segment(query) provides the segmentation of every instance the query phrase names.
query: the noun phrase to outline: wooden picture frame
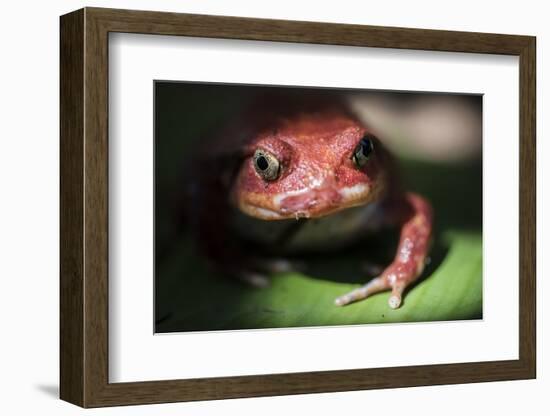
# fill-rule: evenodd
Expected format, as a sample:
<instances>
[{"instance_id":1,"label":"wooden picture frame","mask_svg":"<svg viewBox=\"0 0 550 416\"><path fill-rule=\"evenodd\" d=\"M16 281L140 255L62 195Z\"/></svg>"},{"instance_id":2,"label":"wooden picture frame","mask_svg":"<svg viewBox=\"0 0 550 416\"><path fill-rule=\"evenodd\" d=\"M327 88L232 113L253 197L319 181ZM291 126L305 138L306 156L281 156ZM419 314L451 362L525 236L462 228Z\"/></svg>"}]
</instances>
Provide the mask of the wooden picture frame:
<instances>
[{"instance_id":1,"label":"wooden picture frame","mask_svg":"<svg viewBox=\"0 0 550 416\"><path fill-rule=\"evenodd\" d=\"M536 246L535 133L535 37L523 36L320 23L93 8L86 8L62 16L60 21L61 111L61 148L60 335L60 395L62 399L83 407L92 407L342 391L536 378L536 333L535 250ZM297 373L122 383L109 383L108 372L108 35L115 32L338 45L511 55L519 56L520 181L519 326L519 360L514 360Z\"/></svg>"}]
</instances>

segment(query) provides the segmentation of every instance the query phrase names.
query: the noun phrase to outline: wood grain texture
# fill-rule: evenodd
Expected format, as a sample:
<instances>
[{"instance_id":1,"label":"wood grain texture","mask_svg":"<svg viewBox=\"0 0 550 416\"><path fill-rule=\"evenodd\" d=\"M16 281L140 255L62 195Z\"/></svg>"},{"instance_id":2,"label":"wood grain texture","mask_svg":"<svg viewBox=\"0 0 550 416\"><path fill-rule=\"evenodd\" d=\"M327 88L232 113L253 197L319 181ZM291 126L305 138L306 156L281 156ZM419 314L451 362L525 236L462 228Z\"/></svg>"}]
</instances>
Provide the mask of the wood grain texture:
<instances>
[{"instance_id":1,"label":"wood grain texture","mask_svg":"<svg viewBox=\"0 0 550 416\"><path fill-rule=\"evenodd\" d=\"M85 380L85 407L96 401L108 379L108 33L100 27L101 22L94 18L85 9L85 66L84 70L85 88L85 102L84 155L85 164L84 177L85 194L84 199L84 228L85 242L84 271L84 288L86 296L84 306L85 319L84 330L86 337L84 352L86 367Z\"/></svg>"},{"instance_id":2,"label":"wood grain texture","mask_svg":"<svg viewBox=\"0 0 550 416\"><path fill-rule=\"evenodd\" d=\"M534 378L536 373L535 289L535 38L523 36L287 21L90 8L86 8L61 17L61 398L86 408L90 407L323 392ZM520 57L520 258L519 282L520 288L520 356L518 360L284 374L126 383L108 383L108 70L108 32L117 32L357 46L516 55Z\"/></svg>"},{"instance_id":3,"label":"wood grain texture","mask_svg":"<svg viewBox=\"0 0 550 416\"><path fill-rule=\"evenodd\" d=\"M529 41L529 37L525 36L434 30L326 23L219 16L124 10L93 8L87 8L86 11L102 24L105 29L112 32L137 33L215 38L238 39L354 46L365 46L376 47L498 54L519 54Z\"/></svg>"},{"instance_id":4,"label":"wood grain texture","mask_svg":"<svg viewBox=\"0 0 550 416\"><path fill-rule=\"evenodd\" d=\"M528 45L523 49L520 55L520 102L519 106L520 122L520 179L519 184L520 205L519 209L520 221L519 228L520 232L519 285L519 295L520 315L519 320L520 358L532 378L536 378L536 41L533 37Z\"/></svg>"},{"instance_id":5,"label":"wood grain texture","mask_svg":"<svg viewBox=\"0 0 550 416\"><path fill-rule=\"evenodd\" d=\"M83 306L84 302L83 275L84 234L83 225L83 177L84 81L83 77L84 59L84 12L80 10L61 19L60 26L60 166L60 323L60 398L79 405L84 405L83 378L86 371L82 353L84 346L84 323Z\"/></svg>"}]
</instances>

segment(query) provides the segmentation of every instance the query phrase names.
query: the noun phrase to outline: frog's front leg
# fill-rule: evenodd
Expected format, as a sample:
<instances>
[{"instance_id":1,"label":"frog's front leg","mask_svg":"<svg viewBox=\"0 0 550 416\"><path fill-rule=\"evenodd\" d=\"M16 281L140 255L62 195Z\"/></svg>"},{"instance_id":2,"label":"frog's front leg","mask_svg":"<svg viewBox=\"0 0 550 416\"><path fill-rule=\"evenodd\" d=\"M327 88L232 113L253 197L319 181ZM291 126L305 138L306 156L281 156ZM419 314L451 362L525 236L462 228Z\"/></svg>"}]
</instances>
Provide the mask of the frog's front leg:
<instances>
[{"instance_id":1,"label":"frog's front leg","mask_svg":"<svg viewBox=\"0 0 550 416\"><path fill-rule=\"evenodd\" d=\"M426 257L428 252L432 228L432 210L428 201L416 194L409 193L404 196L405 200L410 207L410 214L406 216L402 223L397 253L394 260L382 273L379 277L375 278L365 285L337 298L334 304L341 306L363 299L375 293L386 290L392 290L388 303L392 309L398 308L401 304L404 290L419 277L424 268Z\"/></svg>"}]
</instances>

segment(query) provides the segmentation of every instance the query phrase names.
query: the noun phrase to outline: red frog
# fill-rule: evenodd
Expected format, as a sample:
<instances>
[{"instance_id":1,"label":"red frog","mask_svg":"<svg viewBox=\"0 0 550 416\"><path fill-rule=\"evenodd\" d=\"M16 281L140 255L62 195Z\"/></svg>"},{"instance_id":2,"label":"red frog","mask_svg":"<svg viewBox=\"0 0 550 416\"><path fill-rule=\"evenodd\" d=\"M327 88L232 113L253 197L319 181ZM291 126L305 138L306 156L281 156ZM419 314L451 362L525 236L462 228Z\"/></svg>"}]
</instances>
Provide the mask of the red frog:
<instances>
[{"instance_id":1,"label":"red frog","mask_svg":"<svg viewBox=\"0 0 550 416\"><path fill-rule=\"evenodd\" d=\"M289 269L291 265L280 256L308 251L328 251L356 243L367 234L384 226L399 226L400 236L394 260L376 277L352 291L335 298L335 304L341 306L364 299L377 292L391 290L388 305L394 309L401 305L405 289L419 277L426 262L432 230L432 210L428 201L420 195L402 190L392 157L374 132L358 120L342 97L322 92L302 94L296 93L263 95L233 123L207 144L204 158L196 158L199 182L194 192L200 202L194 205L199 234L210 258L225 270L253 282L262 283L264 272Z\"/></svg>"}]
</instances>

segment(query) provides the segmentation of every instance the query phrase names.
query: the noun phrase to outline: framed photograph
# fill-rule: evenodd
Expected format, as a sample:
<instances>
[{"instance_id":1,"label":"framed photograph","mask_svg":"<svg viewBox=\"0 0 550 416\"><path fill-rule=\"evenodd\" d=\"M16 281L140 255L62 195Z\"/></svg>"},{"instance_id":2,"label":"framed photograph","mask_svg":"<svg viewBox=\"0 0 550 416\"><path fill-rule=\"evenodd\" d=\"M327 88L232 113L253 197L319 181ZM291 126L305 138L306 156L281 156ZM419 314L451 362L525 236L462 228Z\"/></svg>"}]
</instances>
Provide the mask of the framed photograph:
<instances>
[{"instance_id":1,"label":"framed photograph","mask_svg":"<svg viewBox=\"0 0 550 416\"><path fill-rule=\"evenodd\" d=\"M91 8L61 16L61 214L60 397L74 404L92 407L536 378L535 287L535 37Z\"/></svg>"}]
</instances>

